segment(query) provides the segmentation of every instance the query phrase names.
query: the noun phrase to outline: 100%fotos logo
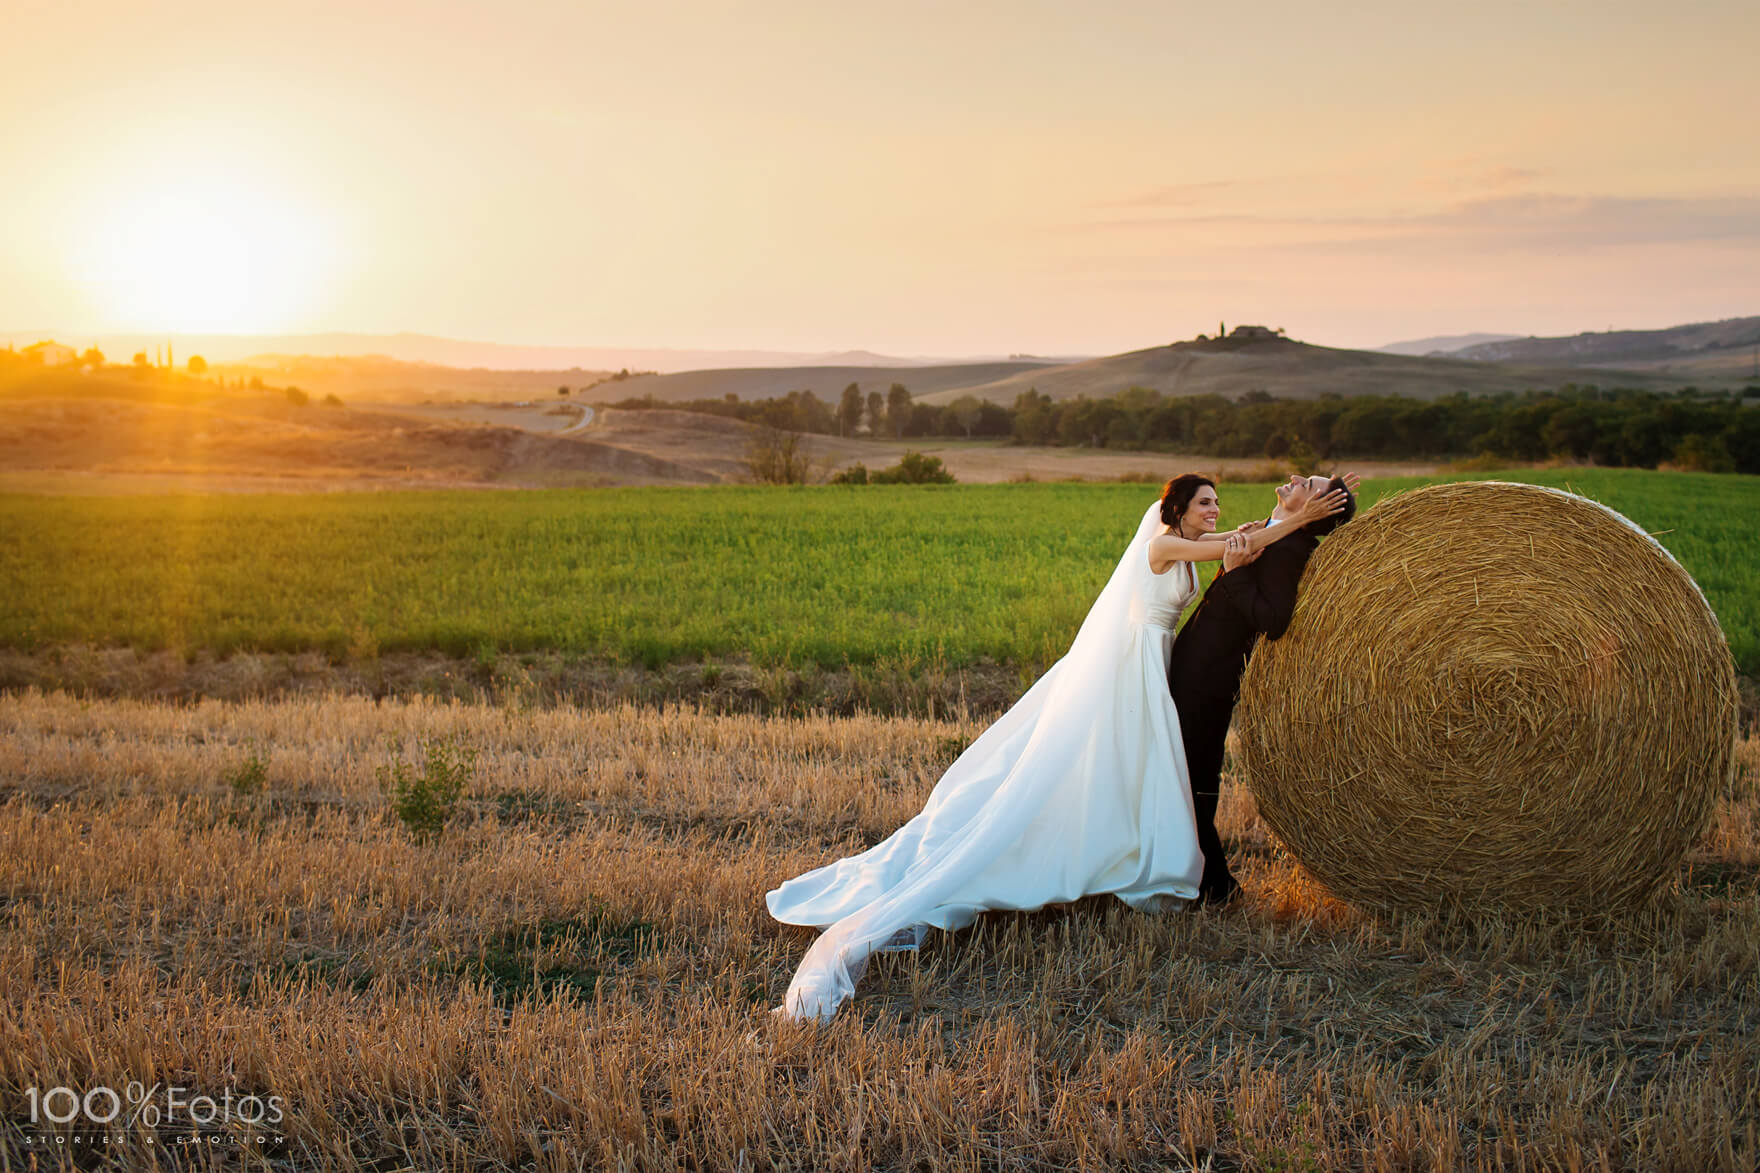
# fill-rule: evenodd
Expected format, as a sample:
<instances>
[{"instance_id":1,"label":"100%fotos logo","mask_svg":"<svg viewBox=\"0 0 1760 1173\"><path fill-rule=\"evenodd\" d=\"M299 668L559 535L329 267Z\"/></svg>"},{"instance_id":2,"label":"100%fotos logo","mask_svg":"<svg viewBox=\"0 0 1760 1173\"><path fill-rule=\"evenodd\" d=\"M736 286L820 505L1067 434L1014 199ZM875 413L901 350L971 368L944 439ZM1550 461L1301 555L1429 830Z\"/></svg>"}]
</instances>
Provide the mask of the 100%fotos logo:
<instances>
[{"instance_id":1,"label":"100%fotos logo","mask_svg":"<svg viewBox=\"0 0 1760 1173\"><path fill-rule=\"evenodd\" d=\"M189 1088L156 1084L149 1088L139 1081L129 1081L121 1092L102 1084L86 1091L83 1096L64 1085L41 1091L35 1087L26 1088L31 1123L109 1125L121 1120L121 1127L171 1125L175 1126L280 1125L285 1115L285 1102L279 1095L235 1097L229 1088L218 1100L206 1095L189 1096Z\"/></svg>"}]
</instances>

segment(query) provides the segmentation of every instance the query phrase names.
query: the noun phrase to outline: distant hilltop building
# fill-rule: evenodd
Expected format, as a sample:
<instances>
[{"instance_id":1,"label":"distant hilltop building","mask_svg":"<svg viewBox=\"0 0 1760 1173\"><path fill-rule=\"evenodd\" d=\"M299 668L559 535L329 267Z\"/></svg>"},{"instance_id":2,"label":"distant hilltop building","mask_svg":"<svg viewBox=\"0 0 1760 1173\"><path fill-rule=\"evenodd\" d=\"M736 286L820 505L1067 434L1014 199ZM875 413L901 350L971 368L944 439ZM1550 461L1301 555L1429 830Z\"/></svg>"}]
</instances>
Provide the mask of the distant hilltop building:
<instances>
[{"instance_id":1,"label":"distant hilltop building","mask_svg":"<svg viewBox=\"0 0 1760 1173\"><path fill-rule=\"evenodd\" d=\"M1255 342L1279 340L1285 338L1285 331L1281 328L1275 329L1257 325L1238 325L1230 332L1224 323L1219 323L1219 328L1214 340L1201 332L1194 341L1200 343L1223 344L1225 350Z\"/></svg>"},{"instance_id":2,"label":"distant hilltop building","mask_svg":"<svg viewBox=\"0 0 1760 1173\"><path fill-rule=\"evenodd\" d=\"M78 355L72 348L53 341L41 341L23 349L20 353L27 361L38 362L45 366L59 366L73 363L78 360Z\"/></svg>"}]
</instances>

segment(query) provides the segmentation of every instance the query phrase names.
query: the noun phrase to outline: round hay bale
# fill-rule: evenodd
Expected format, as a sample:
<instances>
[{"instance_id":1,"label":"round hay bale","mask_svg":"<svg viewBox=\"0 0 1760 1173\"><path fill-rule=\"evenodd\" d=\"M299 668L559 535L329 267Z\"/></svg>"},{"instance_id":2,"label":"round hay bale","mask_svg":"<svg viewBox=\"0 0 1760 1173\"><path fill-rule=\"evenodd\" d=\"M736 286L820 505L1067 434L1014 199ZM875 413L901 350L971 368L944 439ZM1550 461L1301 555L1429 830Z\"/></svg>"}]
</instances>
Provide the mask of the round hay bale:
<instances>
[{"instance_id":1,"label":"round hay bale","mask_svg":"<svg viewBox=\"0 0 1760 1173\"><path fill-rule=\"evenodd\" d=\"M1343 899L1374 909L1498 908L1593 911L1640 901L1676 875L1681 857L1703 830L1733 769L1738 717L1734 666L1715 615L1692 579L1663 548L1622 515L1571 493L1525 485L1481 482L1421 488L1389 498L1324 541L1307 568L1293 620L1283 639L1259 643L1244 678L1235 725L1248 780L1263 820L1305 867Z\"/></svg>"}]
</instances>

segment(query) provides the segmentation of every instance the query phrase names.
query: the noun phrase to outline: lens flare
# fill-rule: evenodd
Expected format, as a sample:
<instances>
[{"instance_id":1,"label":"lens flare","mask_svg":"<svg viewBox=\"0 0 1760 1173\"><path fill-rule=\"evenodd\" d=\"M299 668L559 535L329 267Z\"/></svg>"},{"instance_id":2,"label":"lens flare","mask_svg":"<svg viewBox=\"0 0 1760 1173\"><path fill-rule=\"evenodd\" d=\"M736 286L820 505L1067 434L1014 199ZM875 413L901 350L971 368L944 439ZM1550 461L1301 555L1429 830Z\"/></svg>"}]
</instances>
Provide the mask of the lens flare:
<instances>
[{"instance_id":1,"label":"lens flare","mask_svg":"<svg viewBox=\"0 0 1760 1173\"><path fill-rule=\"evenodd\" d=\"M76 250L75 269L96 305L116 323L143 330L236 332L285 330L314 309L331 285L337 257L334 235L318 214L273 189L221 174L166 176L131 185L89 219L89 233Z\"/></svg>"}]
</instances>

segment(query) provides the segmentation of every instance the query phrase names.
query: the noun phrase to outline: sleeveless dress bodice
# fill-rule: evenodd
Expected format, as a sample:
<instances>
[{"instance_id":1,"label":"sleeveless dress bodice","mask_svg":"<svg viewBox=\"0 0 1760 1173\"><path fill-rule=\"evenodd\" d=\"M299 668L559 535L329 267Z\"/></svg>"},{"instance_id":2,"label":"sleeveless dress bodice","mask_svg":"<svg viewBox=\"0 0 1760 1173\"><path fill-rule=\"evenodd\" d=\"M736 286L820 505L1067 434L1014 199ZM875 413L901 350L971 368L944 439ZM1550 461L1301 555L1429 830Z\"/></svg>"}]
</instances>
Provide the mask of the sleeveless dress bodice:
<instances>
[{"instance_id":1,"label":"sleeveless dress bodice","mask_svg":"<svg viewBox=\"0 0 1760 1173\"><path fill-rule=\"evenodd\" d=\"M1140 606L1143 624L1173 631L1177 629L1180 617L1198 593L1197 569L1193 562L1179 561L1161 575L1149 574L1141 588Z\"/></svg>"}]
</instances>

